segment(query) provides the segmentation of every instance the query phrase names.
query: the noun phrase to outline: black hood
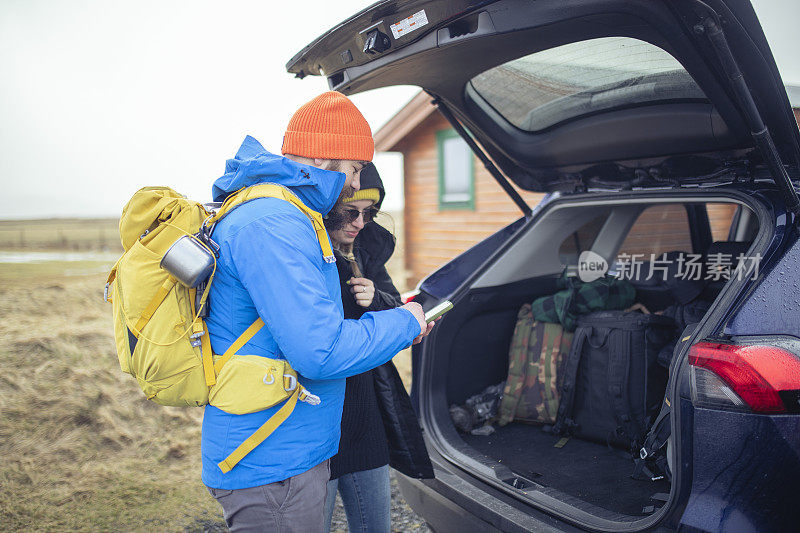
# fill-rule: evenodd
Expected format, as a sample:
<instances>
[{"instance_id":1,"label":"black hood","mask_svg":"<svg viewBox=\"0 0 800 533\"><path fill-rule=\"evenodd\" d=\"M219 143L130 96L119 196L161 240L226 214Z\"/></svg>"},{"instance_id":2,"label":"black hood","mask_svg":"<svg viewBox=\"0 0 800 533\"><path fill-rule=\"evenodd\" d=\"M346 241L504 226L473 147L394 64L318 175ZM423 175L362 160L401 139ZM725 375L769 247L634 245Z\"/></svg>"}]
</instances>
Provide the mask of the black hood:
<instances>
[{"instance_id":1,"label":"black hood","mask_svg":"<svg viewBox=\"0 0 800 533\"><path fill-rule=\"evenodd\" d=\"M360 189L362 190L372 188L377 188L379 191L379 199L375 206L379 209L381 208L382 202L385 196L385 192L383 184L379 174L374 164L370 161L362 170L360 176Z\"/></svg>"},{"instance_id":2,"label":"black hood","mask_svg":"<svg viewBox=\"0 0 800 533\"><path fill-rule=\"evenodd\" d=\"M394 235L387 229L375 222L369 222L356 238L354 245L357 254L359 254L365 267L367 263L372 262L380 265L385 264L394 253L396 242Z\"/></svg>"}]
</instances>

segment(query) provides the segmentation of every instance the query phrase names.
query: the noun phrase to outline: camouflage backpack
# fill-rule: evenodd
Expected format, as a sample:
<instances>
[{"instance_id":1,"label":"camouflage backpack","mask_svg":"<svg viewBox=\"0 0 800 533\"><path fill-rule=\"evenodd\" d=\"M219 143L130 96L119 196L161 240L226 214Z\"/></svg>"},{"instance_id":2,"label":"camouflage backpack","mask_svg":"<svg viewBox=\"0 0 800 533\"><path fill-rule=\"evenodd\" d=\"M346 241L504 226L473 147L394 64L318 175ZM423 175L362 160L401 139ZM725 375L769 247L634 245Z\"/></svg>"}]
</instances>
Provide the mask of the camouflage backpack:
<instances>
[{"instance_id":1,"label":"camouflage backpack","mask_svg":"<svg viewBox=\"0 0 800 533\"><path fill-rule=\"evenodd\" d=\"M559 404L558 385L561 363L569 352L573 337L573 333L565 331L561 324L542 322L534 320L531 304L524 304L519 312L509 351L509 371L499 412L499 425L504 425L513 420L523 422L551 424L555 422Z\"/></svg>"}]
</instances>

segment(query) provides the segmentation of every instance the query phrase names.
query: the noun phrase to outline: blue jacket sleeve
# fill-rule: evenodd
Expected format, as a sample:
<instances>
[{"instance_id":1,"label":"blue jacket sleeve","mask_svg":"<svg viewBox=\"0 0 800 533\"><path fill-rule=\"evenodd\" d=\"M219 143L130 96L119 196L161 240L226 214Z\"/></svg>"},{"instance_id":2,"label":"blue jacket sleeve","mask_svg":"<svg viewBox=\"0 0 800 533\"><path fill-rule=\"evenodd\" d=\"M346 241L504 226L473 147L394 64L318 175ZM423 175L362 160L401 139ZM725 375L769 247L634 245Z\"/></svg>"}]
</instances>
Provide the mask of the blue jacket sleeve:
<instances>
[{"instance_id":1,"label":"blue jacket sleeve","mask_svg":"<svg viewBox=\"0 0 800 533\"><path fill-rule=\"evenodd\" d=\"M367 313L358 320L343 320L337 270L332 268L333 284L329 284L323 271L323 262L319 244L308 220L292 207L290 212L270 213L240 228L226 243L238 276L251 297L258 313L265 323L287 361L303 376L310 379L335 379L353 376L385 363L399 351L407 347L420 332L420 327L413 315L403 308ZM336 294L331 294L330 286L336 288Z\"/></svg>"}]
</instances>

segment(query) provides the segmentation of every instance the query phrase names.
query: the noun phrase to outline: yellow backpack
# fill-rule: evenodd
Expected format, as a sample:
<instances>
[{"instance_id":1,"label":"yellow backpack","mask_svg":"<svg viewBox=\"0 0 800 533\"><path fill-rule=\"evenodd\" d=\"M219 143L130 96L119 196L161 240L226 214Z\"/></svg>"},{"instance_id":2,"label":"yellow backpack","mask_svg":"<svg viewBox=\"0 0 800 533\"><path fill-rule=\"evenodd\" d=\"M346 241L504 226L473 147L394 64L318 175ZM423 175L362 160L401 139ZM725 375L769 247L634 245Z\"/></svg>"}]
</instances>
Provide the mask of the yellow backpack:
<instances>
[{"instance_id":1,"label":"yellow backpack","mask_svg":"<svg viewBox=\"0 0 800 533\"><path fill-rule=\"evenodd\" d=\"M258 356L235 354L265 325L259 317L221 356L213 354L203 316L214 272L203 287L188 288L160 266L162 258L177 239L190 235L213 255L208 242L196 237L202 233L208 235L219 220L244 203L258 198L271 197L291 202L312 221L325 260L332 261L333 251L320 214L306 206L286 188L276 184L265 183L245 188L233 194L214 212L166 187L147 187L137 191L125 207L120 220L120 234L124 252L110 272L105 289L105 299L112 303L116 346L121 369L135 377L147 398L161 405L176 406L201 406L209 404L234 414L247 414L286 402L268 421L218 465L226 473L278 427L291 413L298 399L313 404L319 404L319 399L298 383L296 373L286 361Z\"/></svg>"}]
</instances>

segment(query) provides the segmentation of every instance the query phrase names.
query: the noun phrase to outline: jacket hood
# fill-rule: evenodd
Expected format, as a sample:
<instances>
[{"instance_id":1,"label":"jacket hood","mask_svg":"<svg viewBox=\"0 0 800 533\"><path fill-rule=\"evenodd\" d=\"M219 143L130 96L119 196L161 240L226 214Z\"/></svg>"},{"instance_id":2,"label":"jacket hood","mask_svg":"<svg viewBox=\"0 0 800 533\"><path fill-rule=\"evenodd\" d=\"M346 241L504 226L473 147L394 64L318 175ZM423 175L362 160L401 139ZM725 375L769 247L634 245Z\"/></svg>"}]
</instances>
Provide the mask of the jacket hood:
<instances>
[{"instance_id":1,"label":"jacket hood","mask_svg":"<svg viewBox=\"0 0 800 533\"><path fill-rule=\"evenodd\" d=\"M356 237L354 244L355 253L360 254L365 264L371 260L381 265L387 262L392 255L395 249L396 241L393 234L382 226L373 221L365 225Z\"/></svg>"},{"instance_id":2,"label":"jacket hood","mask_svg":"<svg viewBox=\"0 0 800 533\"><path fill-rule=\"evenodd\" d=\"M235 156L226 162L225 174L214 182L212 189L213 202L223 202L227 196L242 188L262 183L274 183L287 187L302 200L307 207L326 215L335 204L342 190L346 179L344 173L320 169L312 166L298 163L282 156L270 153L253 137L247 135Z\"/></svg>"},{"instance_id":3,"label":"jacket hood","mask_svg":"<svg viewBox=\"0 0 800 533\"><path fill-rule=\"evenodd\" d=\"M379 191L379 200L375 205L379 210L385 196L385 192L383 184L379 174L373 162L369 162L362 170L360 174L360 190L372 188L377 188Z\"/></svg>"}]
</instances>

